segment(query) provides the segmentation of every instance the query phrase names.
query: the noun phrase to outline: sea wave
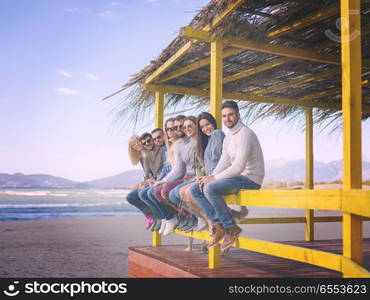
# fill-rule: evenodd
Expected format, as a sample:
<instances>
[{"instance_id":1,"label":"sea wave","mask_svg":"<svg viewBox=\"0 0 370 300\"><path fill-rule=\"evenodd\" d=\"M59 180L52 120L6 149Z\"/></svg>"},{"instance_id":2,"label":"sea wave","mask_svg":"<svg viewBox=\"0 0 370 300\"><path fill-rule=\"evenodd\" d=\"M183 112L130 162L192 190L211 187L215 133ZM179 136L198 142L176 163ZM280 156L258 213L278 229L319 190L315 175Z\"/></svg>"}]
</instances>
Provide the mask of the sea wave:
<instances>
[{"instance_id":1,"label":"sea wave","mask_svg":"<svg viewBox=\"0 0 370 300\"><path fill-rule=\"evenodd\" d=\"M88 207L107 206L122 205L128 203L124 201L119 201L117 202L108 202L88 203L42 203L14 204L0 204L0 209L3 208L48 208L69 207Z\"/></svg>"}]
</instances>

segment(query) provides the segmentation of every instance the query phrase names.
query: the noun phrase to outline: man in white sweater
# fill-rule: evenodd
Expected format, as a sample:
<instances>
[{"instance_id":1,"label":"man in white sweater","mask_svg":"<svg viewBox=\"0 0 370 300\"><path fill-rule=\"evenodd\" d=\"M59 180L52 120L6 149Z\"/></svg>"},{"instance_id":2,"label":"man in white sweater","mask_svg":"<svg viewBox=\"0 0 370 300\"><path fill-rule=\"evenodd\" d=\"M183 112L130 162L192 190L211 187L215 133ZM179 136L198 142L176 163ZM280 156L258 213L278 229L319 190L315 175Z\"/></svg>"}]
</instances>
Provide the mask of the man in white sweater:
<instances>
[{"instance_id":1,"label":"man in white sweater","mask_svg":"<svg viewBox=\"0 0 370 300\"><path fill-rule=\"evenodd\" d=\"M250 128L243 124L241 120L237 103L233 101L227 101L223 103L221 111L223 123L230 131L226 136L223 143L222 155L212 175L200 177L199 185L195 184L191 187L190 191L193 197L213 223L211 233L213 240L208 247L214 247L223 238L225 238L221 247L221 251L225 251L230 248L241 232L241 228L236 225L231 212L224 200L223 196L236 193L243 189L260 189L264 176L264 162L263 155L260 144L256 135Z\"/></svg>"}]
</instances>

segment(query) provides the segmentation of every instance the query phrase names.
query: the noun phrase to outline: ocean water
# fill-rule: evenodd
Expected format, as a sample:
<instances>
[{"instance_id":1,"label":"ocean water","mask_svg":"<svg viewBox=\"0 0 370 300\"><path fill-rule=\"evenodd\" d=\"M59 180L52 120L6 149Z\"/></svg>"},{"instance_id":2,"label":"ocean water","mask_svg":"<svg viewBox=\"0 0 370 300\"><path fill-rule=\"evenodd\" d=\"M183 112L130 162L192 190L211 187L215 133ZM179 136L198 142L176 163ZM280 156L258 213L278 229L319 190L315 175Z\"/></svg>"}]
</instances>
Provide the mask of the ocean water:
<instances>
[{"instance_id":1,"label":"ocean water","mask_svg":"<svg viewBox=\"0 0 370 300\"><path fill-rule=\"evenodd\" d=\"M67 218L81 218L105 216L116 216L139 215L140 213L136 208L126 202L126 196L130 190L76 190L16 189L0 189L0 221L35 220Z\"/></svg>"}]
</instances>

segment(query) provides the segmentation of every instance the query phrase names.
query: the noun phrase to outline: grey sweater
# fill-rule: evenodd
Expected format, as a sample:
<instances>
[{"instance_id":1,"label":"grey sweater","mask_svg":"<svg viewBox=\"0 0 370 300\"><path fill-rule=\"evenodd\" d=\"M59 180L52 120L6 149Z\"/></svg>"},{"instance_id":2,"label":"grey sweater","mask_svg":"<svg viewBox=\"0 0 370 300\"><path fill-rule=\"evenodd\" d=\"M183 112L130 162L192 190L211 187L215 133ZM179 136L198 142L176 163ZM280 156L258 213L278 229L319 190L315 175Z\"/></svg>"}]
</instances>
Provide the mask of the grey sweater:
<instances>
[{"instance_id":1,"label":"grey sweater","mask_svg":"<svg viewBox=\"0 0 370 300\"><path fill-rule=\"evenodd\" d=\"M206 175L211 175L217 164L221 156L222 152L223 141L225 137L225 135L223 131L219 130L215 130L208 140L208 143L204 152L204 161L205 171Z\"/></svg>"},{"instance_id":2,"label":"grey sweater","mask_svg":"<svg viewBox=\"0 0 370 300\"><path fill-rule=\"evenodd\" d=\"M174 161L171 172L167 176L160 181L164 182L169 182L181 179L186 175L195 175L194 168L194 163L193 159L194 147L195 139L188 137L180 140L174 143L172 147L174 147Z\"/></svg>"}]
</instances>

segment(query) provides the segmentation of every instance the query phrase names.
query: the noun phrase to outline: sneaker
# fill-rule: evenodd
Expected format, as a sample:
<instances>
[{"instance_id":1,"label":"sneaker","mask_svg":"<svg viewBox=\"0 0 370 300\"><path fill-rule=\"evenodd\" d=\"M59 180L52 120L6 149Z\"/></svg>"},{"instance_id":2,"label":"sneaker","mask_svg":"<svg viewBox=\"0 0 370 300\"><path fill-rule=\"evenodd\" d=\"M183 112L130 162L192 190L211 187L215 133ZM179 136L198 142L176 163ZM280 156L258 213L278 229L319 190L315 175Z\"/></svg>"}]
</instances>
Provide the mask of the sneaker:
<instances>
[{"instance_id":1,"label":"sneaker","mask_svg":"<svg viewBox=\"0 0 370 300\"><path fill-rule=\"evenodd\" d=\"M153 217L149 216L146 215L147 222L146 229L147 230L149 230L152 226L154 222L154 221Z\"/></svg>"},{"instance_id":2,"label":"sneaker","mask_svg":"<svg viewBox=\"0 0 370 300\"><path fill-rule=\"evenodd\" d=\"M153 226L152 227L151 231L153 232L154 231L159 231L162 223L161 220L162 219L156 218Z\"/></svg>"},{"instance_id":3,"label":"sneaker","mask_svg":"<svg viewBox=\"0 0 370 300\"><path fill-rule=\"evenodd\" d=\"M171 219L166 221L166 225L164 230L162 234L164 235L164 236L169 234L176 226L178 224L178 220L177 216L176 216Z\"/></svg>"},{"instance_id":4,"label":"sneaker","mask_svg":"<svg viewBox=\"0 0 370 300\"><path fill-rule=\"evenodd\" d=\"M247 208L244 206L242 206L240 211L238 211L232 210L232 213L236 223L240 223L245 219L249 212Z\"/></svg>"},{"instance_id":5,"label":"sneaker","mask_svg":"<svg viewBox=\"0 0 370 300\"><path fill-rule=\"evenodd\" d=\"M223 243L221 246L221 251L224 252L229 248L231 247L234 242L235 242L242 230L239 226L235 225L234 225L231 227L227 228Z\"/></svg>"},{"instance_id":6,"label":"sneaker","mask_svg":"<svg viewBox=\"0 0 370 300\"><path fill-rule=\"evenodd\" d=\"M155 226L157 222L157 218L153 218L153 220L154 220L152 225L151 225L149 229L152 233L154 230Z\"/></svg>"},{"instance_id":7,"label":"sneaker","mask_svg":"<svg viewBox=\"0 0 370 300\"><path fill-rule=\"evenodd\" d=\"M198 232L203 230L206 229L207 225L206 221L201 217L197 217L197 226L194 228L195 229L193 230Z\"/></svg>"},{"instance_id":8,"label":"sneaker","mask_svg":"<svg viewBox=\"0 0 370 300\"><path fill-rule=\"evenodd\" d=\"M197 218L193 217L191 217L190 220L189 225L184 228L183 229L184 232L189 232L193 230L197 225Z\"/></svg>"},{"instance_id":9,"label":"sneaker","mask_svg":"<svg viewBox=\"0 0 370 300\"><path fill-rule=\"evenodd\" d=\"M190 220L189 217L181 215L179 223L177 227L177 229L182 230L186 227L188 226Z\"/></svg>"},{"instance_id":10,"label":"sneaker","mask_svg":"<svg viewBox=\"0 0 370 300\"><path fill-rule=\"evenodd\" d=\"M212 232L211 236L213 237L212 243L211 241L208 245L208 248L211 248L217 245L220 240L224 237L225 233L223 226L219 223L215 224L213 224L212 228Z\"/></svg>"},{"instance_id":11,"label":"sneaker","mask_svg":"<svg viewBox=\"0 0 370 300\"><path fill-rule=\"evenodd\" d=\"M166 226L167 220L163 219L161 221L161 226L159 230L159 233L162 234L163 234L164 231Z\"/></svg>"}]
</instances>

